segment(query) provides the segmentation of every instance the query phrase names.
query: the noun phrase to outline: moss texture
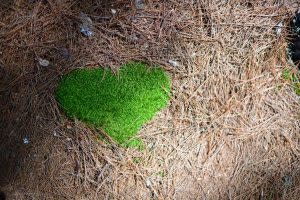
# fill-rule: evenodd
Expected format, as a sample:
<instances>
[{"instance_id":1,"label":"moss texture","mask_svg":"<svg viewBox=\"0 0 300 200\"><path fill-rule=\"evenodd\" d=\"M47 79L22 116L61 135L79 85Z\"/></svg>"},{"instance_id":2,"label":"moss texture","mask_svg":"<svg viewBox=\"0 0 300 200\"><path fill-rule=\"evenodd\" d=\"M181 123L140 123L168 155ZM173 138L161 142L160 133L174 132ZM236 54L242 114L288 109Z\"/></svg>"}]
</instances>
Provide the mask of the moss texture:
<instances>
[{"instance_id":1,"label":"moss texture","mask_svg":"<svg viewBox=\"0 0 300 200\"><path fill-rule=\"evenodd\" d=\"M291 72L293 71L289 69L287 69L283 71L283 78L288 81L290 81L296 94L299 95L300 95L300 85L299 74Z\"/></svg>"},{"instance_id":2,"label":"moss texture","mask_svg":"<svg viewBox=\"0 0 300 200\"><path fill-rule=\"evenodd\" d=\"M130 63L122 66L116 76L108 69L99 68L95 69L82 69L76 70L63 77L57 89L56 94L57 99L68 116L73 118L77 118L94 126L102 128L105 131L117 142L123 146L136 147L140 147L142 143L141 140L133 138L140 129L142 125L151 119L158 111L167 106L170 94L170 77L160 68L150 68L142 63Z\"/></svg>"}]
</instances>

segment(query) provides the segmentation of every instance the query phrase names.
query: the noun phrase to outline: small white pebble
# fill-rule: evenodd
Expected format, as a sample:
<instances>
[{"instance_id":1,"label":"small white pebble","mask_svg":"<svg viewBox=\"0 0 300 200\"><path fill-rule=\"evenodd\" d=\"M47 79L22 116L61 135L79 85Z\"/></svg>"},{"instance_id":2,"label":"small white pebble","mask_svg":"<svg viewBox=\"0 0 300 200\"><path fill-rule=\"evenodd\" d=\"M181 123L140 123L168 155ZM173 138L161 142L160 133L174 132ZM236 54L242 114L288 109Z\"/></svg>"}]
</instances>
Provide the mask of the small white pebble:
<instances>
[{"instance_id":1,"label":"small white pebble","mask_svg":"<svg viewBox=\"0 0 300 200\"><path fill-rule=\"evenodd\" d=\"M146 181L146 187L148 188L152 187L150 186L152 185L150 180L148 178Z\"/></svg>"},{"instance_id":2,"label":"small white pebble","mask_svg":"<svg viewBox=\"0 0 300 200\"><path fill-rule=\"evenodd\" d=\"M284 25L282 21L278 23L275 27L275 31L277 36L281 35L282 30L283 26Z\"/></svg>"},{"instance_id":3,"label":"small white pebble","mask_svg":"<svg viewBox=\"0 0 300 200\"><path fill-rule=\"evenodd\" d=\"M56 137L58 137L59 136L56 131L53 131L53 135Z\"/></svg>"},{"instance_id":4,"label":"small white pebble","mask_svg":"<svg viewBox=\"0 0 300 200\"><path fill-rule=\"evenodd\" d=\"M149 44L148 43L144 43L146 44L143 44L143 48L145 49L149 48Z\"/></svg>"},{"instance_id":5,"label":"small white pebble","mask_svg":"<svg viewBox=\"0 0 300 200\"><path fill-rule=\"evenodd\" d=\"M25 137L24 139L23 137L23 143L25 144L29 144L29 139Z\"/></svg>"},{"instance_id":6,"label":"small white pebble","mask_svg":"<svg viewBox=\"0 0 300 200\"><path fill-rule=\"evenodd\" d=\"M117 12L115 9L111 9L111 12L114 16Z\"/></svg>"},{"instance_id":7,"label":"small white pebble","mask_svg":"<svg viewBox=\"0 0 300 200\"><path fill-rule=\"evenodd\" d=\"M69 142L73 139L70 138L65 139Z\"/></svg>"},{"instance_id":8,"label":"small white pebble","mask_svg":"<svg viewBox=\"0 0 300 200\"><path fill-rule=\"evenodd\" d=\"M139 40L137 39L139 39L135 33L134 33L130 35L129 38L132 42L133 41L134 42Z\"/></svg>"},{"instance_id":9,"label":"small white pebble","mask_svg":"<svg viewBox=\"0 0 300 200\"><path fill-rule=\"evenodd\" d=\"M151 149L156 145L153 143L149 143L148 146L149 149Z\"/></svg>"},{"instance_id":10,"label":"small white pebble","mask_svg":"<svg viewBox=\"0 0 300 200\"><path fill-rule=\"evenodd\" d=\"M48 67L50 63L48 60L40 58L38 58L38 61L40 65L44 67Z\"/></svg>"},{"instance_id":11,"label":"small white pebble","mask_svg":"<svg viewBox=\"0 0 300 200\"><path fill-rule=\"evenodd\" d=\"M174 60L169 60L168 62L174 67L178 67L179 65L178 61Z\"/></svg>"},{"instance_id":12,"label":"small white pebble","mask_svg":"<svg viewBox=\"0 0 300 200\"><path fill-rule=\"evenodd\" d=\"M193 52L191 55L191 57L195 58L197 55L197 53Z\"/></svg>"}]
</instances>

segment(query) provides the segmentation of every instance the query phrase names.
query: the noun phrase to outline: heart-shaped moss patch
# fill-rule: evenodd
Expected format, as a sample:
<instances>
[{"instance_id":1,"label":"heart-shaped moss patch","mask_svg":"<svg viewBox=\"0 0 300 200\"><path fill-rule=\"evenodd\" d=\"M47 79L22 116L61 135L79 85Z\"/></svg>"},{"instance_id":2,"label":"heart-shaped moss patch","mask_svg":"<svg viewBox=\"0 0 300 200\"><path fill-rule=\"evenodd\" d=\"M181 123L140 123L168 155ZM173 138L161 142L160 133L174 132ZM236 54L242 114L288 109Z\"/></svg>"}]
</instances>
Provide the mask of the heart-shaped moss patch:
<instances>
[{"instance_id":1,"label":"heart-shaped moss patch","mask_svg":"<svg viewBox=\"0 0 300 200\"><path fill-rule=\"evenodd\" d=\"M101 128L116 141L123 146L137 147L141 145L140 139L132 139L140 129L142 125L151 119L156 113L167 105L170 93L170 80L168 75L160 68L150 68L141 63L130 63L121 67L117 75L115 75L108 69L99 68L95 69L82 69L76 70L63 77L56 92L57 99L69 117L74 117L93 125Z\"/></svg>"}]
</instances>

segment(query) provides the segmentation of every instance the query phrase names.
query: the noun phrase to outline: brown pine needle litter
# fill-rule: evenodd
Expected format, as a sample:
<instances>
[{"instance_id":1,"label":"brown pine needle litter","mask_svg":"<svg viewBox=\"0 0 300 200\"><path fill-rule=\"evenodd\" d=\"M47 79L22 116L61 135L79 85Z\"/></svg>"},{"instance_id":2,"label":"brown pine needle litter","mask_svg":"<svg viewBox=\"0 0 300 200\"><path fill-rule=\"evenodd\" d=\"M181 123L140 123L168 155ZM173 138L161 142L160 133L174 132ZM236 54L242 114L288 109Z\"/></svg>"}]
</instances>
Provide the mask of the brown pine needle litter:
<instances>
[{"instance_id":1,"label":"brown pine needle litter","mask_svg":"<svg viewBox=\"0 0 300 200\"><path fill-rule=\"evenodd\" d=\"M86 0L13 0L0 2L0 171L0 189L10 199L210 199L300 199L300 129L299 100L290 83L282 78L282 71L291 67L286 58L286 38L288 33L285 25L281 36L275 35L274 26L281 21L286 25L300 4L294 1L194 0L176 0L168 1L148 0L142 9L135 9L134 1L116 0ZM133 60L162 65L172 78L172 93L170 105L140 131L139 135L147 145L144 151L122 148L99 139L100 130L93 130L79 121L66 118L54 97L54 92L61 76L77 68L87 67L108 66L117 71L122 64ZM85 37L79 32L80 13L88 14L93 23L93 36ZM41 58L50 62L48 66L39 65Z\"/></svg>"}]
</instances>

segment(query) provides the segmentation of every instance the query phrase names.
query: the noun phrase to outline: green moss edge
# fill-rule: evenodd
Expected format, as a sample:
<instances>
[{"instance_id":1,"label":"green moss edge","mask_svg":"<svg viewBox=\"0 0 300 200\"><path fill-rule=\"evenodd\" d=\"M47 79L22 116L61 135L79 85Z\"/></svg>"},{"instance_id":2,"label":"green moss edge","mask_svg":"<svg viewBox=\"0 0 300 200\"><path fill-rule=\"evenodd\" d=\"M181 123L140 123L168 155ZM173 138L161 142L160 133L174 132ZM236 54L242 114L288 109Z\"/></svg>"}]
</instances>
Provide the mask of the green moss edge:
<instances>
[{"instance_id":1,"label":"green moss edge","mask_svg":"<svg viewBox=\"0 0 300 200\"><path fill-rule=\"evenodd\" d=\"M297 95L300 95L300 82L299 75L297 72L296 74L290 69L285 69L282 74L284 80L285 79L287 81L291 82L292 85L294 90Z\"/></svg>"}]
</instances>

